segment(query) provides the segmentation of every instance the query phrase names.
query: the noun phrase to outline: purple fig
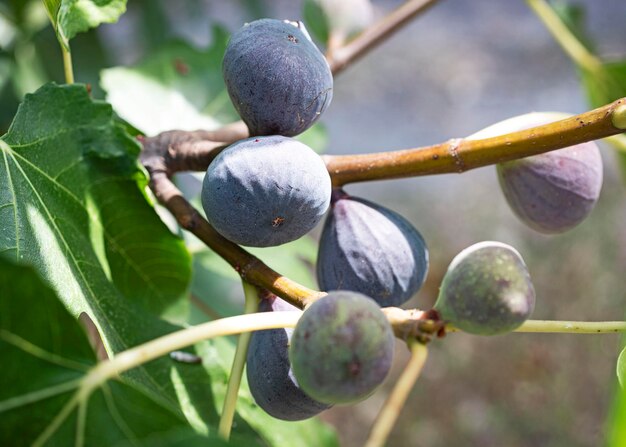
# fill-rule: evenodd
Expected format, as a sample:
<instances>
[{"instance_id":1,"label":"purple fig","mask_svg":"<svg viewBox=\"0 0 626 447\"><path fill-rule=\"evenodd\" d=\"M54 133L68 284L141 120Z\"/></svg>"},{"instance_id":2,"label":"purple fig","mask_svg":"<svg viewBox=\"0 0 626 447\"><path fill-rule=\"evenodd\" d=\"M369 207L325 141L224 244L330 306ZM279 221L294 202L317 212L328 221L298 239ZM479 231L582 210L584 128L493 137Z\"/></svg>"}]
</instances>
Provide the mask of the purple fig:
<instances>
[{"instance_id":1,"label":"purple fig","mask_svg":"<svg viewBox=\"0 0 626 447\"><path fill-rule=\"evenodd\" d=\"M548 234L559 233L569 230L583 221L592 210L599 197L603 178L602 160L598 146L593 141L561 149L496 165L500 184L511 209L521 220L536 231ZM555 114L535 113L514 118L494 126L502 133L512 132L548 123L555 120Z\"/></svg>"}]
</instances>

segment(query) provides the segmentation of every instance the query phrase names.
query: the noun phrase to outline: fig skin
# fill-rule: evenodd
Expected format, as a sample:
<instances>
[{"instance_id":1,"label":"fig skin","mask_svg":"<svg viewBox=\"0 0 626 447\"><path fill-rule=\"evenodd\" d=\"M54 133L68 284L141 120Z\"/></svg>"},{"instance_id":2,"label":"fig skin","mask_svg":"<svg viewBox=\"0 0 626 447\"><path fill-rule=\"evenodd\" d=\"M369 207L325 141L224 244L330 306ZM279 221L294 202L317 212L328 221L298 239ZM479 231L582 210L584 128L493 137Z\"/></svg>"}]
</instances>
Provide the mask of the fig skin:
<instances>
[{"instance_id":1,"label":"fig skin","mask_svg":"<svg viewBox=\"0 0 626 447\"><path fill-rule=\"evenodd\" d=\"M341 191L336 190L333 194L332 210L326 220L320 239L317 263L317 276L321 290L350 290L362 293L374 299L381 307L401 305L411 298L420 288L425 280L428 269L428 251L422 236L408 221L398 214L386 208L363 199L352 197Z\"/></svg>"},{"instance_id":2,"label":"fig skin","mask_svg":"<svg viewBox=\"0 0 626 447\"><path fill-rule=\"evenodd\" d=\"M328 404L317 402L301 390L296 381L289 362L288 349L293 331L292 327L268 330L256 331L252 335L247 356L247 378L250 390L257 404L270 415L281 420L296 421L311 418L329 408ZM297 310L297 308L275 296L261 301L259 308L259 312Z\"/></svg>"},{"instance_id":3,"label":"fig skin","mask_svg":"<svg viewBox=\"0 0 626 447\"><path fill-rule=\"evenodd\" d=\"M331 193L331 179L321 158L309 147L291 138L280 136L268 136L245 139L237 142L222 151L209 166L203 182L201 198L208 221L224 238L241 245L259 247L277 246L297 239L307 233L321 220L329 205Z\"/></svg>"},{"instance_id":4,"label":"fig skin","mask_svg":"<svg viewBox=\"0 0 626 447\"><path fill-rule=\"evenodd\" d=\"M232 35L223 58L222 72L229 95L235 108L248 127L251 136L266 135L294 136L303 132L315 123L330 104L333 94L333 78L327 62L323 55L311 40L302 23L269 19L262 19L246 24Z\"/></svg>"},{"instance_id":5,"label":"fig skin","mask_svg":"<svg viewBox=\"0 0 626 447\"><path fill-rule=\"evenodd\" d=\"M391 326L375 301L365 295L348 291L334 291L313 303L304 313L293 331L289 355L294 374L300 387L315 400L331 404L346 404L360 401L371 395L385 379L392 365L394 346L394 336Z\"/></svg>"},{"instance_id":6,"label":"fig skin","mask_svg":"<svg viewBox=\"0 0 626 447\"><path fill-rule=\"evenodd\" d=\"M591 212L599 198L603 180L603 167L599 148L595 142L588 142L558 150L503 163L497 165L498 178L501 188L510 207L520 220L536 231L546 234L557 234L570 230L582 222ZM516 117L494 126L502 133L517 131L555 121L563 116L552 113L534 113Z\"/></svg>"},{"instance_id":7,"label":"fig skin","mask_svg":"<svg viewBox=\"0 0 626 447\"><path fill-rule=\"evenodd\" d=\"M526 266L520 254L512 247L502 243L489 241L476 244L464 250L455 257L443 278L439 295L434 307L440 314L441 318L466 332L478 335L496 335L510 332L525 322L531 316L535 303L535 291Z\"/></svg>"}]
</instances>

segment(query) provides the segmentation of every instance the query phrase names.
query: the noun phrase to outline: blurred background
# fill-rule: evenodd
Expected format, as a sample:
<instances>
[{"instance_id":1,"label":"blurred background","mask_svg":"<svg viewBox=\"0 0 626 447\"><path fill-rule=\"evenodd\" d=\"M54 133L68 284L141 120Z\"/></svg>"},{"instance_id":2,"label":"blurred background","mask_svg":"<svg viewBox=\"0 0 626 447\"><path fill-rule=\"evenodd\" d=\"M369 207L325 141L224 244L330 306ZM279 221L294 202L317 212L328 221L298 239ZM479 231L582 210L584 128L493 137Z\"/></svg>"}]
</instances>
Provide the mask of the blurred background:
<instances>
[{"instance_id":1,"label":"blurred background","mask_svg":"<svg viewBox=\"0 0 626 447\"><path fill-rule=\"evenodd\" d=\"M335 78L334 99L314 137L317 147L335 155L417 147L465 136L499 120L532 111L582 112L590 108L575 67L524 1L477 2L470 0L443 0ZM613 397L616 391L615 363L621 344L619 336L593 336L514 334L490 338L455 333L432 343L430 357L390 439L389 445L441 447L446 446L595 446L602 445ZM441 279L455 253L481 240L498 240L515 246L527 261L537 292L536 319L620 320L626 312L626 240L624 182L614 149L602 146L605 165L604 189L594 212L583 224L566 234L550 237L534 233L515 218L500 192L494 168L484 168L459 175L445 175L348 186L348 192L371 199L403 214L419 229L429 246L431 263L427 283L407 307L429 308L434 302ZM173 54L171 40L188 42L192 48L203 49L215 44L214 24L232 32L245 22L264 17L302 19L303 2L290 0L240 1L187 0L174 2L129 0L127 11L116 24L106 25L77 36L71 43L77 81L91 84L93 96L110 100L121 117L148 134L172 128L218 125L209 117L230 116L218 100L204 105L201 115L181 123L187 115L176 108L181 98L170 96L155 104L149 102L163 92L156 88L147 96L133 96L133 76L122 67L140 67L141 81L170 87L176 83L155 54ZM5 0L0 1L0 134L5 132L22 96L49 80L64 82L59 47L39 1ZM608 60L626 57L626 2L621 0L581 1L587 33L593 39L595 52ZM393 372L382 390L361 405L331 409L321 417L336 427L343 446L361 446L376 415L408 356L406 348L399 343ZM196 258L195 300L189 322L203 321L203 287L227 299L212 311L221 315L240 310L240 287L208 253ZM274 266L297 255L309 266L316 247L309 239L288 252L275 250L260 255ZM402 3L398 0L373 0L370 12L373 21ZM198 182L197 176L180 180L191 195ZM297 278L304 282L312 280L309 267ZM221 60L214 57L211 63L213 75ZM179 75L187 65L177 65Z\"/></svg>"}]
</instances>

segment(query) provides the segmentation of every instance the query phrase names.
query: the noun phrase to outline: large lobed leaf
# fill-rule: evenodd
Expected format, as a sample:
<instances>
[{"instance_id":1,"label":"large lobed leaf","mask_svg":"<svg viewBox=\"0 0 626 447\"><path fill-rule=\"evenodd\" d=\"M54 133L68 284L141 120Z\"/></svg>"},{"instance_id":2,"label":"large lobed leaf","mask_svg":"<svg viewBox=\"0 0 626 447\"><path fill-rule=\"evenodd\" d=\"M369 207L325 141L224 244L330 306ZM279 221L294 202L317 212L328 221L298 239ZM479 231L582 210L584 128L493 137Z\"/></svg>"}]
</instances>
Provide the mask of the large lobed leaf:
<instances>
[{"instance_id":1,"label":"large lobed leaf","mask_svg":"<svg viewBox=\"0 0 626 447\"><path fill-rule=\"evenodd\" d=\"M45 275L75 315L83 311L94 312L99 318L107 297L100 289L109 289L114 283L116 295L125 296L157 314L163 313L183 299L190 276L190 258L181 240L172 235L157 217L136 184L142 175L136 163L139 146L113 120L111 107L104 102L92 101L83 86L56 86L50 83L26 98L8 132L0 142L0 253L17 261L32 264Z\"/></svg>"},{"instance_id":2,"label":"large lobed leaf","mask_svg":"<svg viewBox=\"0 0 626 447\"><path fill-rule=\"evenodd\" d=\"M4 411L1 430L12 441L1 445L22 445L10 437L20 433L27 444L42 434L45 427L57 420L50 445L71 445L83 413L85 444L108 446L125 439L131 445L142 445L142 436L150 436L148 445L195 445L196 435L189 431L189 426L202 435L214 436L225 391L233 348L226 340L206 341L189 349L202 357L202 365L179 363L166 356L125 373L121 382L109 383L90 398L85 412L73 410L56 420L73 396L69 388L34 405L14 406L50 392L50 387L78 380L95 361L74 319L84 312L92 318L110 355L181 328L158 318L180 302L189 281L190 259L181 241L170 233L147 202L136 180L145 181L135 161L139 147L114 120L110 105L90 99L84 86L58 86L51 84L26 97L8 133L0 141L0 255L2 272L7 261L32 265L59 298L37 284L31 273L23 282L17 281L18 273L7 268L0 291L1 359L12 368L2 368L0 382L20 385L4 388L0 395L0 411ZM242 388L233 438L243 440L240 445L281 444L290 439L303 445L334 445L333 432L315 420L291 425L273 420L254 404L246 387ZM24 282L33 284L34 292L22 291ZM50 358L70 360L55 364ZM33 352L53 353L37 357ZM154 430L167 431L163 438Z\"/></svg>"}]
</instances>

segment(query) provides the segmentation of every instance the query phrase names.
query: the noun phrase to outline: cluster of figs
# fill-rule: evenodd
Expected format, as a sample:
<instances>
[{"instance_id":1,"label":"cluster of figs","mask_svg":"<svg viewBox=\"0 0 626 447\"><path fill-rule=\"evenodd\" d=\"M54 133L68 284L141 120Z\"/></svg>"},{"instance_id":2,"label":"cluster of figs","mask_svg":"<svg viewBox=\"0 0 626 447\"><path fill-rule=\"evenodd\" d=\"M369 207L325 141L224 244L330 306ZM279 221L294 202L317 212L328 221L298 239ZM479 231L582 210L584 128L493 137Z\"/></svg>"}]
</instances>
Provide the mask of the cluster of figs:
<instances>
[{"instance_id":1,"label":"cluster of figs","mask_svg":"<svg viewBox=\"0 0 626 447\"><path fill-rule=\"evenodd\" d=\"M263 247L276 246L298 239L318 224L330 208L320 238L317 271L319 287L329 293L312 304L304 312L296 327L254 332L247 357L247 379L257 404L272 416L285 420L301 420L315 415L335 404L350 404L369 397L386 377L392 363L394 333L381 307L402 305L421 288L428 271L428 251L423 238L410 222L392 210L331 187L331 179L323 161L311 148L293 138L314 124L331 102L334 82L328 64L300 22L263 19L249 23L232 35L223 59L223 76L232 102L253 136L225 148L208 167L202 190L202 202L208 221L226 239L244 246ZM455 257L447 270L434 308L445 321L468 333L484 335L502 334L516 329L532 314L536 296L526 265L517 250L500 242L482 242L465 249ZM589 143L497 165L500 183L511 208L527 225L543 233L559 233L574 227L587 216L597 201L602 181L602 162L596 144ZM549 113L534 113L504 121L473 136L479 138L520 130L560 118ZM260 303L261 311L280 311L296 309L278 297L271 296Z\"/></svg>"}]
</instances>

